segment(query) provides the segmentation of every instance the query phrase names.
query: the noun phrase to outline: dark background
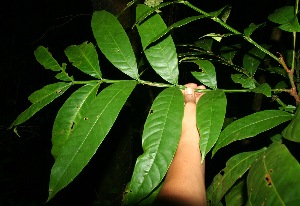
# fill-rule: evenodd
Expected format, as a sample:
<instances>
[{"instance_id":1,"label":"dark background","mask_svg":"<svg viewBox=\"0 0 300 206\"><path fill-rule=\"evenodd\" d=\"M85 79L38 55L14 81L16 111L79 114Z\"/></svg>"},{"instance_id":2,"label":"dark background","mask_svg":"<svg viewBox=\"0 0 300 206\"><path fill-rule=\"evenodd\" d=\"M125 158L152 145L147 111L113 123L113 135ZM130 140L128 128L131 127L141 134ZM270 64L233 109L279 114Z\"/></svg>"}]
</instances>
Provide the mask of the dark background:
<instances>
[{"instance_id":1,"label":"dark background","mask_svg":"<svg viewBox=\"0 0 300 206\"><path fill-rule=\"evenodd\" d=\"M9 1L6 6L1 7L1 17L0 90L1 105L0 110L0 205L42 205L47 200L49 176L53 161L51 154L51 131L56 112L67 97L59 98L25 123L18 127L19 137L11 130L6 130L16 117L30 105L27 97L33 92L48 84L56 82L54 76L51 71L43 69L36 61L33 54L34 50L40 45L47 46L58 62L68 62L63 52L68 45L79 44L85 41L94 41L90 26L91 14L96 8L96 1L78 0L35 0L19 1ZM156 95L159 90L138 88L136 94L130 98L131 105L125 107L111 131L98 152L81 174L65 189L58 194L48 205L117 205L121 198L121 191L130 177L135 158L141 151L139 141L127 140L121 144L116 144L121 136L130 136L140 141L141 128L152 100L151 95ZM252 0L202 1L194 0L190 2L206 11L214 11L226 5L232 5L233 9L228 21L234 28L241 31L251 23L257 23L268 22L267 16L277 8L290 4L290 1L280 0ZM174 32L174 40L176 44L183 43L191 43L203 34L225 30L211 21L204 21L191 24ZM229 102L228 115L232 117L239 117L252 112L249 97L240 95L238 99L229 94ZM231 155L229 151L224 151L222 158L218 155L213 163L207 160L208 176L208 182L215 175L217 171L224 167L225 159ZM169 11L163 15L167 22L171 23L182 18L196 13L189 9L182 6ZM112 154L121 149L130 156L127 165L122 165L124 173L117 177L109 175L116 165L120 167L118 156ZM270 24L253 37L258 42L275 43L270 41L271 32L274 25ZM111 73L105 73L107 68L102 67L107 78L122 78L123 76L113 69ZM181 84L194 80L189 77L181 79ZM145 95L144 99L137 98L140 93ZM108 181L113 178L117 179L119 183ZM233 86L225 81L224 86ZM139 131L133 133L132 128ZM104 65L109 66L103 59ZM226 73L222 74L226 78Z\"/></svg>"}]
</instances>

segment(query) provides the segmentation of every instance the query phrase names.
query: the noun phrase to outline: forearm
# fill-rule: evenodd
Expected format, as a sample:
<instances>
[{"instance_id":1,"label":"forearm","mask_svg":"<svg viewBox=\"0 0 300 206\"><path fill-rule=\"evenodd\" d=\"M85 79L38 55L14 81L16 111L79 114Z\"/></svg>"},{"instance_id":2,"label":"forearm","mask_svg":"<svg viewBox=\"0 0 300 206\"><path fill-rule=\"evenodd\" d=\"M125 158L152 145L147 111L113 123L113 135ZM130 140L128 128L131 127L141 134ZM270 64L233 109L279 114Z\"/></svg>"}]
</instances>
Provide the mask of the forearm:
<instances>
[{"instance_id":1,"label":"forearm","mask_svg":"<svg viewBox=\"0 0 300 206\"><path fill-rule=\"evenodd\" d=\"M170 203L176 205L206 205L205 190L205 176L204 178L205 168L204 164L205 163L201 164L201 155L199 147L199 134L196 125L196 104L189 102L185 104L184 112L184 116L182 122L182 132L181 136L176 153L166 176L164 184L157 199L167 199L168 204L170 199L176 200L176 204Z\"/></svg>"}]
</instances>

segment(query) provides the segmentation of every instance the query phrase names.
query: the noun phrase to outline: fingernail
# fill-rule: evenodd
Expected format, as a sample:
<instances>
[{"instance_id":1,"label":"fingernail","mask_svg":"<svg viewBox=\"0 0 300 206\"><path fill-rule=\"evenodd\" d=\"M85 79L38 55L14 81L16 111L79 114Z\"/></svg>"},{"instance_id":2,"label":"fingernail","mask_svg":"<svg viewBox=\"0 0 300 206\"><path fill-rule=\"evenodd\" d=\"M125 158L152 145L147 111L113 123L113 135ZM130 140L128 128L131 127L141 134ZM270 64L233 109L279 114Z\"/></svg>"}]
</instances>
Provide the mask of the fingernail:
<instances>
[{"instance_id":1,"label":"fingernail","mask_svg":"<svg viewBox=\"0 0 300 206\"><path fill-rule=\"evenodd\" d=\"M185 91L185 93L191 95L189 94L193 94L193 89L189 87L187 87Z\"/></svg>"}]
</instances>

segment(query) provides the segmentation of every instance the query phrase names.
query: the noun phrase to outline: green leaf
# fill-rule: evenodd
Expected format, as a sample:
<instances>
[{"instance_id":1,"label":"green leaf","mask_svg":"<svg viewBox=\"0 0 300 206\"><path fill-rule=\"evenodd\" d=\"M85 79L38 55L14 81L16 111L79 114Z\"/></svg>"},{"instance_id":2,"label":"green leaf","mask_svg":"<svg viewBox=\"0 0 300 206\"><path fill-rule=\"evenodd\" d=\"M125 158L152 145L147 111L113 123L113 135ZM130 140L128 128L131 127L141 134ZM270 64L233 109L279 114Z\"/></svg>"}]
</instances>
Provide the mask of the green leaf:
<instances>
[{"instance_id":1,"label":"green leaf","mask_svg":"<svg viewBox=\"0 0 300 206\"><path fill-rule=\"evenodd\" d=\"M300 107L299 105L295 113L295 114L290 123L282 132L282 136L286 139L296 142L300 142Z\"/></svg>"},{"instance_id":2,"label":"green leaf","mask_svg":"<svg viewBox=\"0 0 300 206\"><path fill-rule=\"evenodd\" d=\"M32 105L19 115L15 121L14 121L10 127L11 128L20 124L21 124L26 121L44 107L50 103L55 99L64 93L71 85L71 83L60 82L52 84L48 85L47 85L41 89L37 91L36 91L27 98L31 101Z\"/></svg>"},{"instance_id":3,"label":"green leaf","mask_svg":"<svg viewBox=\"0 0 300 206\"><path fill-rule=\"evenodd\" d=\"M212 89L216 89L217 87L216 73L214 65L209 61L207 60L195 60L191 62L193 62L197 64L202 71L203 72L192 72L192 75L199 81L206 86L212 88Z\"/></svg>"},{"instance_id":4,"label":"green leaf","mask_svg":"<svg viewBox=\"0 0 300 206\"><path fill-rule=\"evenodd\" d=\"M157 188L156 188L144 199L137 205L142 206L146 206L153 205L153 203L155 200L161 189L163 185L163 181L162 181Z\"/></svg>"},{"instance_id":5,"label":"green leaf","mask_svg":"<svg viewBox=\"0 0 300 206\"><path fill-rule=\"evenodd\" d=\"M263 148L263 149L256 151L246 152L240 153L232 157L227 161L226 166L222 171L214 177L213 181L207 190L207 198L210 203L211 201L211 205L215 205L219 202L220 202L223 197L226 193L238 179L242 177L257 158L259 158L266 149L267 148Z\"/></svg>"},{"instance_id":6,"label":"green leaf","mask_svg":"<svg viewBox=\"0 0 300 206\"><path fill-rule=\"evenodd\" d=\"M253 76L255 73L261 62L265 56L266 54L262 51L256 47L254 47L245 54L243 60L243 65L244 69L248 71L251 76ZM266 49L270 47L268 46L264 46Z\"/></svg>"},{"instance_id":7,"label":"green leaf","mask_svg":"<svg viewBox=\"0 0 300 206\"><path fill-rule=\"evenodd\" d=\"M66 66L68 66L64 63L63 63L61 68L61 72L59 73L55 76L56 78L57 79L63 81L74 81L74 79L71 75L71 78L66 71Z\"/></svg>"},{"instance_id":8,"label":"green leaf","mask_svg":"<svg viewBox=\"0 0 300 206\"><path fill-rule=\"evenodd\" d=\"M173 84L177 84L179 72L178 69L178 62L176 50L175 45L173 41L171 36L169 35L158 43L150 47L144 51L147 59L157 74L158 74L165 80ZM159 14L155 14L144 21L140 24L137 25L137 27L141 40L143 48L145 48L151 42L153 37L161 34L167 27ZM142 5L137 5L137 19L150 9L148 6Z\"/></svg>"},{"instance_id":9,"label":"green leaf","mask_svg":"<svg viewBox=\"0 0 300 206\"><path fill-rule=\"evenodd\" d=\"M291 119L292 115L286 112L278 110L266 110L264 111L260 111L242 118L235 121L229 125L222 131L216 144L213 150L212 155L213 155L221 148L237 140L240 140L252 137L256 135L272 128L278 125Z\"/></svg>"},{"instance_id":10,"label":"green leaf","mask_svg":"<svg viewBox=\"0 0 300 206\"><path fill-rule=\"evenodd\" d=\"M226 22L230 14L232 7L227 5L222 8L216 11L208 13L211 15L211 16L220 18L223 22Z\"/></svg>"},{"instance_id":11,"label":"green leaf","mask_svg":"<svg viewBox=\"0 0 300 206\"><path fill-rule=\"evenodd\" d=\"M236 45L232 45L226 46L221 47L220 52L222 57L226 59L227 61L232 62L232 61L234 57L238 50L239 52L241 45L237 44Z\"/></svg>"},{"instance_id":12,"label":"green leaf","mask_svg":"<svg viewBox=\"0 0 300 206\"><path fill-rule=\"evenodd\" d=\"M300 26L298 20L297 16L296 18L295 16L294 18L284 24L280 25L279 28L285 31L290 32L300 32Z\"/></svg>"},{"instance_id":13,"label":"green leaf","mask_svg":"<svg viewBox=\"0 0 300 206\"><path fill-rule=\"evenodd\" d=\"M82 111L87 111L86 106L87 108L94 99L95 99L97 91L99 87L99 84L94 83L88 84L83 86L76 91L67 99L63 105L59 110L55 119L52 131L52 154L56 160L62 148L68 139L73 129L77 126L79 122L83 117Z\"/></svg>"},{"instance_id":14,"label":"green leaf","mask_svg":"<svg viewBox=\"0 0 300 206\"><path fill-rule=\"evenodd\" d=\"M235 35L230 33L226 34L220 34L214 33L210 33L208 34L207 34L201 37L201 38L206 37L210 37L215 40L219 42L221 42L222 39L230 36Z\"/></svg>"},{"instance_id":15,"label":"green leaf","mask_svg":"<svg viewBox=\"0 0 300 206\"><path fill-rule=\"evenodd\" d=\"M285 6L283 7L278 9L273 12L275 13L270 14L268 17L269 20L275 23L282 24L286 23L295 17L295 11L294 6Z\"/></svg>"},{"instance_id":16,"label":"green leaf","mask_svg":"<svg viewBox=\"0 0 300 206\"><path fill-rule=\"evenodd\" d=\"M94 101L82 111L82 117L79 121L78 124L71 133L68 140L64 145L56 159L51 171L49 187L49 193L48 202L58 192L69 184L82 170L87 164L94 154L108 133L116 119L121 109L129 96L136 85L136 81L125 81L116 83L107 87L99 93Z\"/></svg>"},{"instance_id":17,"label":"green leaf","mask_svg":"<svg viewBox=\"0 0 300 206\"><path fill-rule=\"evenodd\" d=\"M271 67L267 68L264 68L271 73L275 73L281 75L286 78L288 78L288 76L284 68L280 67Z\"/></svg>"},{"instance_id":18,"label":"green leaf","mask_svg":"<svg viewBox=\"0 0 300 206\"><path fill-rule=\"evenodd\" d=\"M177 88L168 88L161 92L154 101L146 121L142 138L142 144L144 152L141 156L138 157L133 173L132 178L127 188L127 193L124 200L124 205L135 205L150 193L158 186L164 177L170 165L176 151L181 132L184 102L181 91Z\"/></svg>"},{"instance_id":19,"label":"green leaf","mask_svg":"<svg viewBox=\"0 0 300 206\"><path fill-rule=\"evenodd\" d=\"M205 39L201 39L195 42L195 45L200 48L204 50L205 51L211 51L213 42L213 39L209 38L210 39L206 38L203 38Z\"/></svg>"},{"instance_id":20,"label":"green leaf","mask_svg":"<svg viewBox=\"0 0 300 206\"><path fill-rule=\"evenodd\" d=\"M249 36L257 29L266 25L267 24L263 23L257 25L253 23L251 23L245 30L244 28L244 32L245 36Z\"/></svg>"},{"instance_id":21,"label":"green leaf","mask_svg":"<svg viewBox=\"0 0 300 206\"><path fill-rule=\"evenodd\" d=\"M242 87L245 88L254 89L255 87L255 80L252 78L250 78L243 74L232 74L231 76L232 80L236 83L238 83L242 84Z\"/></svg>"},{"instance_id":22,"label":"green leaf","mask_svg":"<svg viewBox=\"0 0 300 206\"><path fill-rule=\"evenodd\" d=\"M85 42L80 45L73 45L66 48L65 53L72 64L83 72L92 76L96 78L101 79L102 75L100 69L97 51L96 50L93 44Z\"/></svg>"},{"instance_id":23,"label":"green leaf","mask_svg":"<svg viewBox=\"0 0 300 206\"><path fill-rule=\"evenodd\" d=\"M247 182L248 190L248 205L263 205L267 206L282 205L299 205L300 199L300 166L297 160L292 156L288 150L285 145L275 142L269 146L269 147L261 156L251 167L249 171Z\"/></svg>"},{"instance_id":24,"label":"green leaf","mask_svg":"<svg viewBox=\"0 0 300 206\"><path fill-rule=\"evenodd\" d=\"M36 59L41 65L45 67L45 69L49 69L53 71L61 71L61 68L57 61L53 58L52 54L48 51L48 49L42 46L39 46L34 52Z\"/></svg>"},{"instance_id":25,"label":"green leaf","mask_svg":"<svg viewBox=\"0 0 300 206\"><path fill-rule=\"evenodd\" d=\"M97 11L93 13L91 24L94 36L101 51L110 62L116 67L124 73L133 78L137 80L139 76L138 73L136 59L128 37L122 26L119 22L115 16L108 12L104 11Z\"/></svg>"},{"instance_id":26,"label":"green leaf","mask_svg":"<svg viewBox=\"0 0 300 206\"><path fill-rule=\"evenodd\" d=\"M221 131L223 125L226 112L226 108L227 102L225 94L223 91L218 89L218 90L211 91L204 94L199 100L197 104L197 109L196 118L197 126L201 136L200 141L200 148L202 155L202 162L208 152L209 152L216 142L218 138Z\"/></svg>"},{"instance_id":27,"label":"green leaf","mask_svg":"<svg viewBox=\"0 0 300 206\"><path fill-rule=\"evenodd\" d=\"M178 28L185 25L189 23L200 19L205 18L205 16L203 15L198 15L200 16L196 16L188 17L177 22L172 25L164 30L156 36L145 45L143 46L145 50L150 44L154 44L153 43L158 41L161 38L170 32L172 29L177 28Z\"/></svg>"},{"instance_id":28,"label":"green leaf","mask_svg":"<svg viewBox=\"0 0 300 206\"><path fill-rule=\"evenodd\" d=\"M247 193L246 189L247 189L246 185L246 181L244 179L240 181L239 181L229 190L225 196L225 199L226 205L235 206L240 206L245 205L247 198Z\"/></svg>"},{"instance_id":29,"label":"green leaf","mask_svg":"<svg viewBox=\"0 0 300 206\"><path fill-rule=\"evenodd\" d=\"M256 93L261 93L268 97L271 97L271 87L268 85L270 84L264 83L262 84L257 87L251 90Z\"/></svg>"}]
</instances>

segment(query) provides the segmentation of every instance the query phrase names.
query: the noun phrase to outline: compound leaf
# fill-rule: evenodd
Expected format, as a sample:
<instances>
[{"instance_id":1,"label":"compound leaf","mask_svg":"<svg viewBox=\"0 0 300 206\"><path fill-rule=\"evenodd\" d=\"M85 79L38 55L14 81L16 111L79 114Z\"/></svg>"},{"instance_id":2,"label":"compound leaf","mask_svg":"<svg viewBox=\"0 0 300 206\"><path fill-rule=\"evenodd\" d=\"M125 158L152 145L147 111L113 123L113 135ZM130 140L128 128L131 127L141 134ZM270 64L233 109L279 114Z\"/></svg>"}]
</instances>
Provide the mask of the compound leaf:
<instances>
[{"instance_id":1,"label":"compound leaf","mask_svg":"<svg viewBox=\"0 0 300 206\"><path fill-rule=\"evenodd\" d=\"M58 192L69 184L82 170L87 164L94 154L108 133L116 119L121 109L129 96L136 85L136 81L123 81L109 86L100 92L92 103L82 111L82 117L72 132L68 140L64 145L57 157L51 171L49 187L49 193L48 202Z\"/></svg>"},{"instance_id":2,"label":"compound leaf","mask_svg":"<svg viewBox=\"0 0 300 206\"><path fill-rule=\"evenodd\" d=\"M264 151L260 158L252 164L251 168L250 168L247 180L248 196L248 205L263 205L267 206L280 205L299 205L300 201L300 166L298 162L292 155L288 150L285 145L277 142L273 142L266 151Z\"/></svg>"},{"instance_id":3,"label":"compound leaf","mask_svg":"<svg viewBox=\"0 0 300 206\"><path fill-rule=\"evenodd\" d=\"M254 161L261 156L263 152L267 149L265 148L262 149L257 151L246 152L240 153L232 157L226 162L226 166L220 173L215 176L210 186L208 187L207 191L207 195L208 201L212 204L210 205L215 205L219 202L220 202L223 197L236 181L244 175Z\"/></svg>"},{"instance_id":4,"label":"compound leaf","mask_svg":"<svg viewBox=\"0 0 300 206\"><path fill-rule=\"evenodd\" d=\"M157 74L158 74L165 80L173 84L177 84L179 72L178 67L178 60L175 45L171 36L169 35L163 39L158 43L150 47L144 51L146 57L150 64ZM156 36L161 34L167 27L159 14L155 14L147 19L141 23L137 25L137 27L141 40L144 49L153 39L152 38ZM137 19L151 8L141 4L137 6Z\"/></svg>"},{"instance_id":5,"label":"compound leaf","mask_svg":"<svg viewBox=\"0 0 300 206\"><path fill-rule=\"evenodd\" d=\"M88 84L83 86L76 91L67 99L63 105L59 110L55 119L52 131L52 154L56 160L63 146L68 139L73 129L78 125L79 121L83 118L82 111L87 111L86 107L95 99L97 91L100 84L94 83L92 84Z\"/></svg>"},{"instance_id":6,"label":"compound leaf","mask_svg":"<svg viewBox=\"0 0 300 206\"><path fill-rule=\"evenodd\" d=\"M255 136L256 135L272 128L278 125L291 119L293 117L290 113L278 110L264 110L266 111L257 112L237 120L233 122L229 125L222 131L216 144L213 150L212 155L213 155L221 148L237 140L240 140Z\"/></svg>"},{"instance_id":7,"label":"compound leaf","mask_svg":"<svg viewBox=\"0 0 300 206\"><path fill-rule=\"evenodd\" d=\"M225 94L222 90L215 90L206 93L201 97L197 104L197 109L196 118L197 126L201 136L200 141L200 148L202 155L202 162L206 155L214 145L218 138L221 131L223 125L226 112L226 108L227 102Z\"/></svg>"},{"instance_id":8,"label":"compound leaf","mask_svg":"<svg viewBox=\"0 0 300 206\"><path fill-rule=\"evenodd\" d=\"M55 99L63 94L71 85L71 83L61 82L57 82L59 83L56 83L44 86L43 88L37 91L36 91L27 98L31 101L32 105L19 115L15 121L14 121L10 127L11 128L20 124L21 124L26 121L44 107L50 103Z\"/></svg>"},{"instance_id":9,"label":"compound leaf","mask_svg":"<svg viewBox=\"0 0 300 206\"><path fill-rule=\"evenodd\" d=\"M94 36L96 40L97 44L101 51L110 62L116 67L124 73L131 77L131 78L138 79L139 75L138 74L136 59L131 45L128 37L122 26L114 15L106 11L95 11L93 14L91 24Z\"/></svg>"},{"instance_id":10,"label":"compound leaf","mask_svg":"<svg viewBox=\"0 0 300 206\"><path fill-rule=\"evenodd\" d=\"M146 121L142 138L142 144L144 152L141 156L138 157L131 180L127 187L124 201L124 205L135 205L153 191L160 183L164 177L169 167L174 156L181 133L184 102L182 92L177 88L168 88L161 92L154 101Z\"/></svg>"},{"instance_id":11,"label":"compound leaf","mask_svg":"<svg viewBox=\"0 0 300 206\"><path fill-rule=\"evenodd\" d=\"M83 72L92 76L96 78L101 79L102 75L100 69L97 51L96 50L93 44L85 42L80 45L73 45L66 48L65 53L72 64Z\"/></svg>"}]
</instances>

